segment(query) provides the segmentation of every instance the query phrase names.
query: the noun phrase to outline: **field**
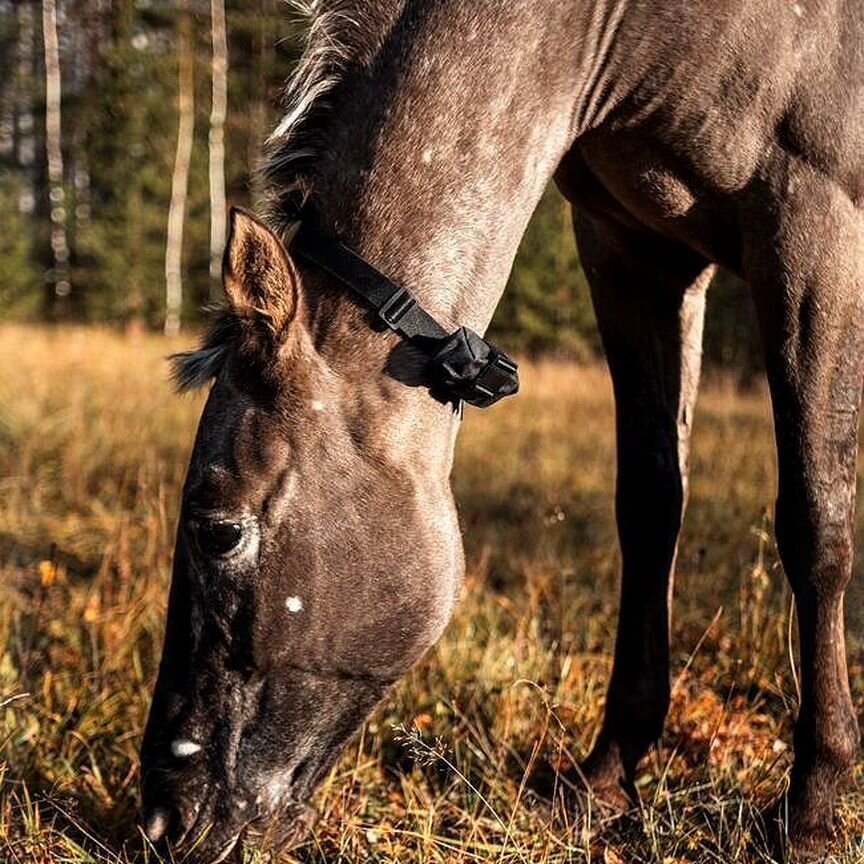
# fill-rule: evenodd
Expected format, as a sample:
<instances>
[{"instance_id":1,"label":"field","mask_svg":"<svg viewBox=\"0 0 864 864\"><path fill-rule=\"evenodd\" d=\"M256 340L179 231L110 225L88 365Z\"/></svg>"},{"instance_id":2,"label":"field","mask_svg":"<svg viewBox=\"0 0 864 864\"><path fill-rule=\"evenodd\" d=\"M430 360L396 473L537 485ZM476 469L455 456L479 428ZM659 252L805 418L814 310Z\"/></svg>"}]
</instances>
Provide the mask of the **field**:
<instances>
[{"instance_id":1,"label":"field","mask_svg":"<svg viewBox=\"0 0 864 864\"><path fill-rule=\"evenodd\" d=\"M775 489L771 423L764 389L740 392L726 380L707 381L697 412L691 503L679 557L673 653L673 704L667 731L640 777L641 811L621 822L576 832L551 800L556 775L586 753L598 729L614 631L618 562L612 508L614 452L610 387L604 369L545 363L525 367L522 396L487 413L467 411L454 478L464 529L469 571L460 608L442 641L379 709L315 797L322 817L313 840L295 854L304 862L601 862L605 864L769 862L755 813L783 788L788 772L797 680L790 659L790 600L772 541L771 510ZM167 383L166 353L186 343L82 329L31 329L3 326L0 337L0 861L21 864L158 861L136 832L137 755L160 646L179 493L202 397L174 397ZM864 765L859 764L842 800L834 862L864 862ZM853 692L860 713L864 708L864 585L861 564L848 606ZM864 519L859 518L858 549L864 549Z\"/></svg>"}]
</instances>

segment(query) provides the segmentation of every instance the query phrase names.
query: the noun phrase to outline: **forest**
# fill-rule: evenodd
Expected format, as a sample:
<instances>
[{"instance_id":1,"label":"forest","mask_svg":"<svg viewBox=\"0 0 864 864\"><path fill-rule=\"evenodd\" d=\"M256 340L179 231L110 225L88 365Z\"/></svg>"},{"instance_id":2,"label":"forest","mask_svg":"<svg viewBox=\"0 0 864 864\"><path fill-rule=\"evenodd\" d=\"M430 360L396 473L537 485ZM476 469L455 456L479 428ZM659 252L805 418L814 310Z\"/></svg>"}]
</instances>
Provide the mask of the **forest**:
<instances>
[{"instance_id":1,"label":"forest","mask_svg":"<svg viewBox=\"0 0 864 864\"><path fill-rule=\"evenodd\" d=\"M0 314L7 320L97 323L173 333L199 324L202 308L220 297L219 274L228 205L254 206L259 196L254 170L268 133L279 122L281 90L303 46L306 23L277 0L0 0L0 295ZM518 353L587 359L600 352L588 289L571 232L569 207L552 186L541 201L520 248L508 287L493 324L493 337ZM745 380L760 369L759 341L746 288L727 274L720 274L712 289L706 339L708 365L731 367Z\"/></svg>"}]
</instances>

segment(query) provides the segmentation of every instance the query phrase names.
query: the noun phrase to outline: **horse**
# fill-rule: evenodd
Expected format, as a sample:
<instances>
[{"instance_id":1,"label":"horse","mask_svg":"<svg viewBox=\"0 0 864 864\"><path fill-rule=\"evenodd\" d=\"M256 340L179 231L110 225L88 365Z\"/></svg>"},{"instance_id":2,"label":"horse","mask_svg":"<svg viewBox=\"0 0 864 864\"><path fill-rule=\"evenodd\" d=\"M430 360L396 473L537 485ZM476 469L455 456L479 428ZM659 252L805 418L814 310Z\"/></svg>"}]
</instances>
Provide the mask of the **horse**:
<instances>
[{"instance_id":1,"label":"horse","mask_svg":"<svg viewBox=\"0 0 864 864\"><path fill-rule=\"evenodd\" d=\"M836 792L860 748L844 646L843 595L852 571L858 423L864 360L864 6L832 0L511 0L319 0L311 4L308 46L287 88L285 117L268 142L262 173L266 218L233 210L224 267L225 306L199 349L177 359L181 388L212 384L192 451L178 529L164 649L142 750L143 825L152 842L197 843L191 861L222 860L249 838L263 836L278 849L301 841L315 820L308 798L370 712L441 634L453 609L465 565L449 478L463 403L486 405L515 390L515 365L484 338L530 214L553 178L572 206L575 233L593 299L616 402L617 466L616 511L623 568L619 627L602 728L582 770L589 793L618 812L634 806L636 765L661 733L670 698L670 603L677 542L688 494L688 455L698 383L707 286L717 266L739 275L751 288L764 346L778 454L777 545L796 601L800 641L801 695L790 784L777 805L796 861L821 856L832 835Z\"/></svg>"}]
</instances>

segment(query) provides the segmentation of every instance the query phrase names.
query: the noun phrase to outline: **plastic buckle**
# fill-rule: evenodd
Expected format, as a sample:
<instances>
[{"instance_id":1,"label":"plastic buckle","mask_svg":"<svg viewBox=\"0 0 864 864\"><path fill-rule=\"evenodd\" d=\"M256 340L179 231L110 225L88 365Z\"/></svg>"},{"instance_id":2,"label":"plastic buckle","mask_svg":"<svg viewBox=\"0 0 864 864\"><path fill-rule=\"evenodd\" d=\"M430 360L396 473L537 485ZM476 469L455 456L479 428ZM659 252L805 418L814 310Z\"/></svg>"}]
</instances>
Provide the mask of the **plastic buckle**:
<instances>
[{"instance_id":1,"label":"plastic buckle","mask_svg":"<svg viewBox=\"0 0 864 864\"><path fill-rule=\"evenodd\" d=\"M518 366L509 357L469 328L463 326L448 337L442 340L436 353L431 356L433 392L447 395L449 401L462 401L479 408L489 407L504 397L515 394L519 389Z\"/></svg>"},{"instance_id":2,"label":"plastic buckle","mask_svg":"<svg viewBox=\"0 0 864 864\"><path fill-rule=\"evenodd\" d=\"M416 301L412 294L406 289L400 287L383 305L378 311L378 315L391 330L395 331L399 331L399 321L416 305Z\"/></svg>"},{"instance_id":3,"label":"plastic buckle","mask_svg":"<svg viewBox=\"0 0 864 864\"><path fill-rule=\"evenodd\" d=\"M518 391L518 367L510 358L493 348L490 358L484 367L471 384L472 395L464 398L468 403L476 407L484 408L489 407L501 399Z\"/></svg>"}]
</instances>

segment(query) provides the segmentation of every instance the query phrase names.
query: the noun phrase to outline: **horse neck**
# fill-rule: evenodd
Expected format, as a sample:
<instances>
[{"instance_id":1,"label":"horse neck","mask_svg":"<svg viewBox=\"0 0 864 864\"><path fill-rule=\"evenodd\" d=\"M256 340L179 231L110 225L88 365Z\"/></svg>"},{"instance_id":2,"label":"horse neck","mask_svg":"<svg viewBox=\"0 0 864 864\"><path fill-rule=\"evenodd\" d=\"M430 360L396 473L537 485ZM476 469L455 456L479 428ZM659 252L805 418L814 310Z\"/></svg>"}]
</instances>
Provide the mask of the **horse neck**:
<instances>
[{"instance_id":1,"label":"horse neck","mask_svg":"<svg viewBox=\"0 0 864 864\"><path fill-rule=\"evenodd\" d=\"M495 311L526 224L555 168L573 140L580 65L564 58L573 51L573 33L578 31L573 2L497 4L406 0L371 58L361 63L346 62L346 72L326 95L327 111L309 113L317 128L300 135L287 131L288 147L306 139L322 142L304 181L309 190L308 217L347 244L391 278L410 289L431 313L450 329L463 324L483 333ZM381 369L392 343L369 331L352 300L328 281L311 279L309 326L315 343L331 362L359 375Z\"/></svg>"}]
</instances>

